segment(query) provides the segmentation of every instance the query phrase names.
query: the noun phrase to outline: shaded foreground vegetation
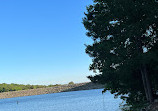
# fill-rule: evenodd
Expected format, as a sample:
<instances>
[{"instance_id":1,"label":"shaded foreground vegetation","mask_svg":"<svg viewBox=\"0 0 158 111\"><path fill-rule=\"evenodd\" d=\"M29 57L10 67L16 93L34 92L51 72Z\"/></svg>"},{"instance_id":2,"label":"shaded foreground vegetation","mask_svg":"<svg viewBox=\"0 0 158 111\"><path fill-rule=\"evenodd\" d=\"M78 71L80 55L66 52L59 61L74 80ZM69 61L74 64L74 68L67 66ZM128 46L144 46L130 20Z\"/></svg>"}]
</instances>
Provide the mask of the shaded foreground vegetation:
<instances>
[{"instance_id":1,"label":"shaded foreground vegetation","mask_svg":"<svg viewBox=\"0 0 158 111\"><path fill-rule=\"evenodd\" d=\"M109 89L113 95L114 93L116 97L120 96L124 100L126 101L125 108L129 111L140 111L144 106L148 106L152 105L156 101L158 101L158 54L158 7L158 0L92 0L95 2L91 5L87 6L87 11L83 20L84 25L87 30L87 36L93 40L93 43L89 45L86 45L86 52L92 59L92 64L90 64L90 70L96 72L96 75L87 77L93 82L105 84L105 91ZM126 106L131 108L126 108Z\"/></svg>"},{"instance_id":2,"label":"shaded foreground vegetation","mask_svg":"<svg viewBox=\"0 0 158 111\"><path fill-rule=\"evenodd\" d=\"M50 87L61 86L59 84L53 85L47 85L49 86L43 85L31 85L27 84L29 85L17 84L13 84L15 83L9 84L3 83L1 84L0 85L0 92L3 93L1 92L15 91L23 90L32 89L43 88Z\"/></svg>"}]
</instances>

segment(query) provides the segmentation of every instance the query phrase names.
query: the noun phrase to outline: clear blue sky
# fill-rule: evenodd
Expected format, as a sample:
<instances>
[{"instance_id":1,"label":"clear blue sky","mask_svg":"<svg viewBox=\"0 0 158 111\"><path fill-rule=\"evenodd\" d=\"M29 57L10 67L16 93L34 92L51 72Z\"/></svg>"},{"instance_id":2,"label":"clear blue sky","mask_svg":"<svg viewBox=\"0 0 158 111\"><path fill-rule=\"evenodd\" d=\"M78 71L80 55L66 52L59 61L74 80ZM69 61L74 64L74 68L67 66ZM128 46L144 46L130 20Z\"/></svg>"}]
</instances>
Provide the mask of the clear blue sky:
<instances>
[{"instance_id":1,"label":"clear blue sky","mask_svg":"<svg viewBox=\"0 0 158 111\"><path fill-rule=\"evenodd\" d=\"M93 73L88 70L91 59L85 53L85 48L84 43L89 44L91 40L87 38L85 34L86 31L82 23L82 17L84 17L84 11L86 11L86 5L92 4L92 0L43 0L1 0L0 3L0 83L7 83L30 84L46 84L44 85L53 84L63 84L67 83L71 81L77 82L83 82L90 81L85 77Z\"/></svg>"}]
</instances>

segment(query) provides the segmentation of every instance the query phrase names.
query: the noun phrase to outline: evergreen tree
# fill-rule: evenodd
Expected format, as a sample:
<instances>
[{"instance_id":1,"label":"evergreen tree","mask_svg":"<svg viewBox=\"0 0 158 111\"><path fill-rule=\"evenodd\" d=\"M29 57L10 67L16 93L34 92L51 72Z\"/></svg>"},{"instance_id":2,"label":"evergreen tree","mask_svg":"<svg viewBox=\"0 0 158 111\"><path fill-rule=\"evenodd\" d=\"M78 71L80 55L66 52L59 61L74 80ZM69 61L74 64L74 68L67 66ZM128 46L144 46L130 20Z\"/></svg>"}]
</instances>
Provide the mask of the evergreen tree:
<instances>
[{"instance_id":1,"label":"evergreen tree","mask_svg":"<svg viewBox=\"0 0 158 111\"><path fill-rule=\"evenodd\" d=\"M92 63L90 66L90 70L93 70L94 72L98 72L96 76L88 76L93 82L97 82L105 84L105 91L110 90L115 96L122 95L129 95L127 96L121 96L122 99L126 100L127 105L132 105L131 110L135 107L138 108L139 103L151 103L154 101L156 92L158 88L157 85L158 75L157 77L158 70L157 63L158 65L158 60L156 60L158 56L158 51L155 49L158 49L157 41L158 25L158 2L154 0L94 0L94 4L87 7L87 11L83 19L83 23L87 31L87 36L93 39L93 45L87 45L86 52L92 59Z\"/></svg>"}]
</instances>

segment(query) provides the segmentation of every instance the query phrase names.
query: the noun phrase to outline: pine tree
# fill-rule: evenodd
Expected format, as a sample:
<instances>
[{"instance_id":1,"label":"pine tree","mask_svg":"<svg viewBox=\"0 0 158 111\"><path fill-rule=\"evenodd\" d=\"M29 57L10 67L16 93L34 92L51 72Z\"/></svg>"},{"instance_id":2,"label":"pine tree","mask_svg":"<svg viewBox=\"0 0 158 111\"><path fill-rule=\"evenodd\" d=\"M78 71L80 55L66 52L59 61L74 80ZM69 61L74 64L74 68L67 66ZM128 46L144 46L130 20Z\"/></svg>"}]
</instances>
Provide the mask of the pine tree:
<instances>
[{"instance_id":1,"label":"pine tree","mask_svg":"<svg viewBox=\"0 0 158 111\"><path fill-rule=\"evenodd\" d=\"M129 95L120 97L125 100L128 105L136 106L138 102L139 103L147 103L145 102L153 103L157 89L157 85L156 85L158 78L156 74L158 71L157 65L158 61L156 59L158 56L157 46L158 20L158 3L154 0L94 0L94 4L87 7L87 11L83 19L83 23L87 31L87 36L93 39L93 45L87 45L86 52L92 59L92 63L90 66L90 70L93 70L94 72L98 72L96 76L88 76L94 82L98 82L106 85L105 90L109 90L117 96L120 95Z\"/></svg>"}]
</instances>

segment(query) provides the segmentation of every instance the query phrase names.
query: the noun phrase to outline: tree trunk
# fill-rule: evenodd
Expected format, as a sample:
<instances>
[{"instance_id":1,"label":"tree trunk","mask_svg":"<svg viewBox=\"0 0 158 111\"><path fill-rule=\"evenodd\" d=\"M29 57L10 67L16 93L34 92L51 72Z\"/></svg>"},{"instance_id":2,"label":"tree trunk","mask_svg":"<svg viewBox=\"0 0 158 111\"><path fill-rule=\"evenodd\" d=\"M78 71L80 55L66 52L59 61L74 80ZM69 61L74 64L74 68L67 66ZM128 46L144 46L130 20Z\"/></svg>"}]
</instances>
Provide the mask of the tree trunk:
<instances>
[{"instance_id":1,"label":"tree trunk","mask_svg":"<svg viewBox=\"0 0 158 111\"><path fill-rule=\"evenodd\" d=\"M141 68L141 72L143 84L146 97L147 101L149 101L149 97L147 87L145 79L145 76Z\"/></svg>"},{"instance_id":2,"label":"tree trunk","mask_svg":"<svg viewBox=\"0 0 158 111\"><path fill-rule=\"evenodd\" d=\"M147 101L149 101L151 103L154 101L152 88L151 87L151 81L149 79L149 75L148 74L146 65L143 63L142 64L140 67L140 71L141 71L142 78L144 89L146 95ZM143 48L142 47L143 45L140 37L138 36L134 39L136 39L137 45L136 43L138 54L141 53L143 53Z\"/></svg>"},{"instance_id":3,"label":"tree trunk","mask_svg":"<svg viewBox=\"0 0 158 111\"><path fill-rule=\"evenodd\" d=\"M151 83L149 79L149 76L147 70L146 65L143 65L141 69L142 78L145 92L147 100L151 103L154 101L152 88L151 87Z\"/></svg>"},{"instance_id":4,"label":"tree trunk","mask_svg":"<svg viewBox=\"0 0 158 111\"><path fill-rule=\"evenodd\" d=\"M153 92L151 86L151 81L149 79L149 74L148 74L146 66L144 64L144 73L147 87L149 98L149 102L152 103L154 101L153 96Z\"/></svg>"}]
</instances>

